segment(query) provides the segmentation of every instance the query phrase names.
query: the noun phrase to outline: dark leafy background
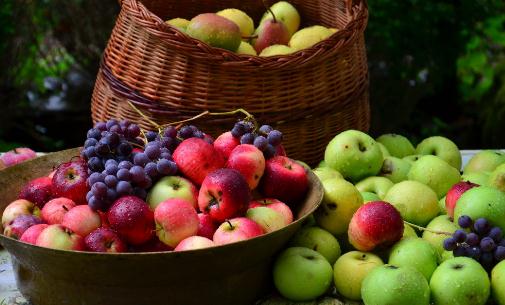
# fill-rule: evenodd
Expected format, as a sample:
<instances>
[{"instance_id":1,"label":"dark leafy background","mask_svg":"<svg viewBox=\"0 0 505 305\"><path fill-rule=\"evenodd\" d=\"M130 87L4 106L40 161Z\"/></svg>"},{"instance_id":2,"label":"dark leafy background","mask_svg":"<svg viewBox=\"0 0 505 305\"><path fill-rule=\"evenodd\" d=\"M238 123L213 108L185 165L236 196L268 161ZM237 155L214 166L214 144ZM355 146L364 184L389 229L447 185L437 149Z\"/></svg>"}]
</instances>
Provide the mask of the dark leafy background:
<instances>
[{"instance_id":1,"label":"dark leafy background","mask_svg":"<svg viewBox=\"0 0 505 305\"><path fill-rule=\"evenodd\" d=\"M369 26L366 32L371 83L370 90L373 115L371 132L374 136L388 132L404 133L416 143L426 136L440 134L451 138L462 148L505 148L505 3L501 0L461 0L449 1L427 0L373 0L369 2L370 8ZM101 53L105 46L119 8L116 0L2 0L0 4L0 91L0 152L22 144L44 152L80 145L86 130L91 124L89 103Z\"/></svg>"}]
</instances>

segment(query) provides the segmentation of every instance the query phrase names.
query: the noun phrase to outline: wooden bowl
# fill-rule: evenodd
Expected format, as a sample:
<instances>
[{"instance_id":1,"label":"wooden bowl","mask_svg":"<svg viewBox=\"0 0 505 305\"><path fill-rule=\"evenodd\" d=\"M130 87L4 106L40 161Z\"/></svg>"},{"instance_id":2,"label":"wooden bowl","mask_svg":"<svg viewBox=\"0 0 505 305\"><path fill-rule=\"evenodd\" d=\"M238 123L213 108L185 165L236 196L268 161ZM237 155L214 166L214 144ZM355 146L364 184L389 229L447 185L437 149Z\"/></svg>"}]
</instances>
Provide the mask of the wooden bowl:
<instances>
[{"instance_id":1,"label":"wooden bowl","mask_svg":"<svg viewBox=\"0 0 505 305\"><path fill-rule=\"evenodd\" d=\"M318 207L323 197L321 182L309 172L310 189L305 200L294 213L297 220L283 229L249 240L212 248L181 252L135 253L109 254L55 250L31 245L0 235L0 242L11 255L18 288L23 295L35 305L153 305L172 304L176 305L207 304L251 304L271 289L271 263L277 252L282 249L290 238L300 227L304 219ZM57 165L78 155L78 148L46 155L0 171L0 214L11 201L15 200L20 189L29 180L46 175Z\"/></svg>"}]
</instances>

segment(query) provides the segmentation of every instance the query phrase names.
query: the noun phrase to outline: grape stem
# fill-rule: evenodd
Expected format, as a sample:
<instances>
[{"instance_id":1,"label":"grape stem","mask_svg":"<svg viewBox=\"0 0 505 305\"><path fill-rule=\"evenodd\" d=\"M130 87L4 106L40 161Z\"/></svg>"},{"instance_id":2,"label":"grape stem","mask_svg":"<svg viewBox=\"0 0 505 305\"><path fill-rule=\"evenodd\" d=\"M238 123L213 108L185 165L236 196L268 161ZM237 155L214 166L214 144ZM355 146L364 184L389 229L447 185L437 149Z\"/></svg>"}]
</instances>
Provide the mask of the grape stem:
<instances>
[{"instance_id":1,"label":"grape stem","mask_svg":"<svg viewBox=\"0 0 505 305\"><path fill-rule=\"evenodd\" d=\"M127 101L130 106L131 107L143 118L158 129L160 129L160 125L153 121L138 109L134 104L129 101Z\"/></svg>"},{"instance_id":2,"label":"grape stem","mask_svg":"<svg viewBox=\"0 0 505 305\"><path fill-rule=\"evenodd\" d=\"M404 223L410 226L418 229L422 231L426 231L432 233L441 235L445 235L452 236L453 234L449 232L433 230L422 227L406 221L404 221Z\"/></svg>"}]
</instances>

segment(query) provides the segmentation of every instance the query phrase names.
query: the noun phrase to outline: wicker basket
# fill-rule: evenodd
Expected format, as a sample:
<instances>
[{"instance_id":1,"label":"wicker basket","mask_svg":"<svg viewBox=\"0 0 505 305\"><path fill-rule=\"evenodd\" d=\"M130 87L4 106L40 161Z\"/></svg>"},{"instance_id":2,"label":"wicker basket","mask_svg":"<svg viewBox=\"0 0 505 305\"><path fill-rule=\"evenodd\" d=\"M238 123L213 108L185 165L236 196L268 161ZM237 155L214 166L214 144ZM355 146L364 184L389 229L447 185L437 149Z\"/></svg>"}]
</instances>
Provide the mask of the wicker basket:
<instances>
[{"instance_id":1,"label":"wicker basket","mask_svg":"<svg viewBox=\"0 0 505 305\"><path fill-rule=\"evenodd\" d=\"M325 145L339 131L352 128L366 131L369 127L370 115L368 97L368 73L363 33L367 24L368 12L366 0L291 0L302 16L303 26L317 24L340 29L336 34L312 47L287 56L263 57L243 55L212 47L192 38L163 22L168 19L179 17L190 18L202 12L214 12L227 7L234 7L246 11L258 22L264 9L260 0L122 0L122 9L103 57L101 68L98 74L92 101L92 117L95 122L113 117L129 118L146 128L152 128L148 121L142 119L130 105L128 100L154 121L160 124L186 119L207 110L217 112L243 108L255 115L261 122L274 125L285 134L285 147L291 157L313 164L322 159ZM215 135L224 130L229 130L236 119L231 117L196 122L202 129Z\"/></svg>"}]
</instances>

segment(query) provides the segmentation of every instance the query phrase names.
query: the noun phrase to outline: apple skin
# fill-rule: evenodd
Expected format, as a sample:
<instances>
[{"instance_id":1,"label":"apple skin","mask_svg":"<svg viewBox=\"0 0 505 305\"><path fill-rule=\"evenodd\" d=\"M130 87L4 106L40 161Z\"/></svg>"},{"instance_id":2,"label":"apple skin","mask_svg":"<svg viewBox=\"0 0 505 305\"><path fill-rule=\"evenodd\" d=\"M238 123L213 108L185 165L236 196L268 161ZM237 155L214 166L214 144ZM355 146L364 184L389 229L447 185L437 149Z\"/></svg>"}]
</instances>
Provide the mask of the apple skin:
<instances>
[{"instance_id":1,"label":"apple skin","mask_svg":"<svg viewBox=\"0 0 505 305\"><path fill-rule=\"evenodd\" d=\"M445 209L448 215L452 218L454 215L454 211L457 201L461 196L463 193L472 188L477 186L479 185L469 182L464 181L454 184L449 190L445 198Z\"/></svg>"},{"instance_id":2,"label":"apple skin","mask_svg":"<svg viewBox=\"0 0 505 305\"><path fill-rule=\"evenodd\" d=\"M188 237L196 235L198 231L199 221L196 210L186 201L181 199L169 199L159 204L154 213L154 218L156 225L156 234L161 241L171 247L176 247L179 243L179 242Z\"/></svg>"},{"instance_id":3,"label":"apple skin","mask_svg":"<svg viewBox=\"0 0 505 305\"><path fill-rule=\"evenodd\" d=\"M87 249L93 252L114 253L118 253L127 252L127 246L125 242L119 238L116 232L115 232L109 228L100 227L90 233L85 237L85 244Z\"/></svg>"},{"instance_id":4,"label":"apple skin","mask_svg":"<svg viewBox=\"0 0 505 305\"><path fill-rule=\"evenodd\" d=\"M234 138L230 131L229 131L222 134L214 141L213 145L216 151L221 154L224 158L226 161L235 147L241 144L239 138Z\"/></svg>"},{"instance_id":5,"label":"apple skin","mask_svg":"<svg viewBox=\"0 0 505 305\"><path fill-rule=\"evenodd\" d=\"M343 176L337 171L331 168L327 167L318 167L314 169L313 168L313 173L322 181L333 178L339 178L343 179Z\"/></svg>"},{"instance_id":6,"label":"apple skin","mask_svg":"<svg viewBox=\"0 0 505 305\"><path fill-rule=\"evenodd\" d=\"M383 199L387 192L393 185L394 183L387 178L383 177L371 176L373 177L368 177L362 180L355 185L357 189L361 192L371 192L377 194L379 198Z\"/></svg>"},{"instance_id":7,"label":"apple skin","mask_svg":"<svg viewBox=\"0 0 505 305\"><path fill-rule=\"evenodd\" d=\"M246 217L254 221L259 224L265 233L269 233L280 229L286 226L284 218L280 213L270 208L266 207L256 207L248 209L246 213Z\"/></svg>"},{"instance_id":8,"label":"apple skin","mask_svg":"<svg viewBox=\"0 0 505 305\"><path fill-rule=\"evenodd\" d=\"M443 160L436 156L426 155L428 156L423 156L413 163L408 174L408 179L411 180L418 181L427 185L433 189L439 198L445 196L450 188L455 184L461 181L460 172Z\"/></svg>"},{"instance_id":9,"label":"apple skin","mask_svg":"<svg viewBox=\"0 0 505 305\"><path fill-rule=\"evenodd\" d=\"M474 155L468 162L465 166L463 171L465 175L466 174L478 172L491 172L495 170L500 164L505 163L505 153L499 151L487 150L482 150Z\"/></svg>"},{"instance_id":10,"label":"apple skin","mask_svg":"<svg viewBox=\"0 0 505 305\"><path fill-rule=\"evenodd\" d=\"M314 214L317 224L324 229L335 235L343 234L347 231L349 223L353 215L363 203L363 200L358 190L349 182L343 179L335 178L323 181L324 195L322 203Z\"/></svg>"},{"instance_id":11,"label":"apple skin","mask_svg":"<svg viewBox=\"0 0 505 305\"><path fill-rule=\"evenodd\" d=\"M492 270L491 275L491 287L494 300L496 301L498 305L505 305L505 289L502 288L505 287L505 261L502 261L495 266Z\"/></svg>"},{"instance_id":12,"label":"apple skin","mask_svg":"<svg viewBox=\"0 0 505 305\"><path fill-rule=\"evenodd\" d=\"M403 239L394 245L390 253L388 263L389 264L401 267L403 266L408 267L413 267L423 274L424 277L429 281L433 273L437 267L440 259L437 251L430 243L423 239L419 238L410 238L406 239ZM415 259L411 258L415 257Z\"/></svg>"},{"instance_id":13,"label":"apple skin","mask_svg":"<svg viewBox=\"0 0 505 305\"><path fill-rule=\"evenodd\" d=\"M51 225L54 224L61 224L66 213L75 207L76 205L74 201L68 198L63 197L59 197L53 199L46 203L41 212L41 217L46 223Z\"/></svg>"},{"instance_id":14,"label":"apple skin","mask_svg":"<svg viewBox=\"0 0 505 305\"><path fill-rule=\"evenodd\" d=\"M212 239L214 234L217 229L217 225L209 214L199 213L198 214L199 222L197 234L199 236L205 237L209 239Z\"/></svg>"},{"instance_id":15,"label":"apple skin","mask_svg":"<svg viewBox=\"0 0 505 305\"><path fill-rule=\"evenodd\" d=\"M226 18L235 23L239 27L242 37L247 37L252 35L254 31L254 23L252 19L244 12L238 9L225 9L215 13L218 15Z\"/></svg>"},{"instance_id":16,"label":"apple skin","mask_svg":"<svg viewBox=\"0 0 505 305\"><path fill-rule=\"evenodd\" d=\"M126 242L131 245L142 245L152 238L154 230L154 214L143 200L134 196L124 196L117 199L107 212L107 219L111 229L112 229Z\"/></svg>"},{"instance_id":17,"label":"apple skin","mask_svg":"<svg viewBox=\"0 0 505 305\"><path fill-rule=\"evenodd\" d=\"M386 177L394 183L398 183L408 179L408 173L410 170L412 163L406 160L390 156L385 156L381 169L378 176Z\"/></svg>"},{"instance_id":18,"label":"apple skin","mask_svg":"<svg viewBox=\"0 0 505 305\"><path fill-rule=\"evenodd\" d=\"M283 216L285 225L287 225L293 222L294 217L292 212L288 205L284 203L279 200L271 198L266 198L264 199L260 199L252 201L249 205L249 208L261 207L262 206L270 208L276 211L282 215Z\"/></svg>"},{"instance_id":19,"label":"apple skin","mask_svg":"<svg viewBox=\"0 0 505 305\"><path fill-rule=\"evenodd\" d=\"M413 268L409 267L400 267L392 265L384 265L373 269L366 277L363 281L361 291L363 300L365 304L382 305L429 305L430 301L430 288L426 279L420 272Z\"/></svg>"},{"instance_id":20,"label":"apple skin","mask_svg":"<svg viewBox=\"0 0 505 305\"><path fill-rule=\"evenodd\" d=\"M240 44L241 40L241 33L238 25L226 18L213 13L205 13L196 16L191 20L186 29L186 33L193 38L203 41L211 46L228 50L233 52L236 51Z\"/></svg>"},{"instance_id":21,"label":"apple skin","mask_svg":"<svg viewBox=\"0 0 505 305\"><path fill-rule=\"evenodd\" d=\"M35 245L38 237L43 230L49 226L46 224L38 224L32 226L26 230L23 234L20 239L20 241L31 244Z\"/></svg>"},{"instance_id":22,"label":"apple skin","mask_svg":"<svg viewBox=\"0 0 505 305\"><path fill-rule=\"evenodd\" d=\"M404 220L422 226L426 225L431 220L438 215L440 210L438 204L438 199L436 194L430 187L420 182L407 180L396 184L390 188L384 199L384 201L388 202L395 206L400 212Z\"/></svg>"},{"instance_id":23,"label":"apple skin","mask_svg":"<svg viewBox=\"0 0 505 305\"><path fill-rule=\"evenodd\" d=\"M451 140L444 137L438 136L434 136L425 139L418 144L416 148L416 154L427 155L433 155L438 157L446 162L458 170L458 172L461 170L462 160L461 154L456 144Z\"/></svg>"},{"instance_id":24,"label":"apple skin","mask_svg":"<svg viewBox=\"0 0 505 305\"><path fill-rule=\"evenodd\" d=\"M348 179L354 182L359 181L365 177L377 175L379 172L383 163L383 156L379 146L375 140L363 132L355 130L347 130L336 135L329 143L326 148L324 160L328 166L340 172L344 178Z\"/></svg>"},{"instance_id":25,"label":"apple skin","mask_svg":"<svg viewBox=\"0 0 505 305\"><path fill-rule=\"evenodd\" d=\"M376 193L370 192L360 192L361 196L362 195L364 205L365 204L374 201L381 201L381 199Z\"/></svg>"},{"instance_id":26,"label":"apple skin","mask_svg":"<svg viewBox=\"0 0 505 305\"><path fill-rule=\"evenodd\" d=\"M79 205L69 210L64 216L61 224L74 232L79 235L85 237L92 232L102 226L101 218L99 214L91 209L88 205Z\"/></svg>"},{"instance_id":27,"label":"apple skin","mask_svg":"<svg viewBox=\"0 0 505 305\"><path fill-rule=\"evenodd\" d=\"M25 199L32 202L40 208L43 208L44 204L53 198L52 187L52 179L48 177L42 177L29 181L21 190L18 199Z\"/></svg>"},{"instance_id":28,"label":"apple skin","mask_svg":"<svg viewBox=\"0 0 505 305\"><path fill-rule=\"evenodd\" d=\"M162 178L157 182L154 185L149 192L146 200L150 208L154 211L159 204L164 201L168 199L176 198L183 199L187 201L196 209L198 206L197 198L198 200L198 190L194 184L190 181L182 177L176 176L167 176Z\"/></svg>"},{"instance_id":29,"label":"apple skin","mask_svg":"<svg viewBox=\"0 0 505 305\"><path fill-rule=\"evenodd\" d=\"M20 215L9 223L7 225L4 229L3 234L8 237L15 239L20 239L24 232L29 228L35 225L42 224L42 220L40 218L33 215Z\"/></svg>"},{"instance_id":30,"label":"apple skin","mask_svg":"<svg viewBox=\"0 0 505 305\"><path fill-rule=\"evenodd\" d=\"M384 145L391 156L398 158L403 158L407 156L415 154L415 149L411 142L404 136L392 133L382 135L375 140Z\"/></svg>"},{"instance_id":31,"label":"apple skin","mask_svg":"<svg viewBox=\"0 0 505 305\"><path fill-rule=\"evenodd\" d=\"M3 212L2 217L2 222L1 220L2 227L4 227L16 218L21 215L31 215L40 216L40 209L33 203L24 199L19 199L12 202L7 206Z\"/></svg>"},{"instance_id":32,"label":"apple skin","mask_svg":"<svg viewBox=\"0 0 505 305\"><path fill-rule=\"evenodd\" d=\"M247 144L241 144L234 148L232 152L231 152L227 161L226 166L228 168L234 169L240 172L246 180L251 190L255 189L258 185L262 176L263 176L265 169L265 158L262 151L261 151L253 145Z\"/></svg>"},{"instance_id":33,"label":"apple skin","mask_svg":"<svg viewBox=\"0 0 505 305\"><path fill-rule=\"evenodd\" d=\"M341 249L338 241L332 234L325 230L318 227L307 227L301 229L294 235L290 241L289 246L292 247L303 247L311 249L318 252L326 258L332 266L339 257L340 257L341 253Z\"/></svg>"},{"instance_id":34,"label":"apple skin","mask_svg":"<svg viewBox=\"0 0 505 305\"><path fill-rule=\"evenodd\" d=\"M334 272L334 281L337 291L343 296L349 299L357 301L361 300L361 290L362 282L371 271L377 267L384 265L384 264L380 257L376 256L375 254L357 251L351 251L340 256L333 266Z\"/></svg>"},{"instance_id":35,"label":"apple skin","mask_svg":"<svg viewBox=\"0 0 505 305\"><path fill-rule=\"evenodd\" d=\"M54 197L64 197L72 200L77 204L87 204L86 195L88 191L87 181L88 175L88 167L85 161L81 159L60 164L57 168L52 179L53 191Z\"/></svg>"},{"instance_id":36,"label":"apple skin","mask_svg":"<svg viewBox=\"0 0 505 305\"><path fill-rule=\"evenodd\" d=\"M146 242L142 244L131 247L130 248L129 250L133 252L139 253L140 252L166 252L173 251L173 247L171 247L160 241L158 237L155 234L151 239Z\"/></svg>"},{"instance_id":37,"label":"apple skin","mask_svg":"<svg viewBox=\"0 0 505 305\"><path fill-rule=\"evenodd\" d=\"M59 224L53 224L45 228L39 235L36 241L37 246L55 249L64 250L84 251L85 247L84 238Z\"/></svg>"},{"instance_id":38,"label":"apple skin","mask_svg":"<svg viewBox=\"0 0 505 305\"><path fill-rule=\"evenodd\" d=\"M454 223L448 215L440 215L431 220L425 228L435 231L447 232L452 234L460 227ZM422 237L422 238L430 243L437 251L441 257L445 252L450 252L443 249L443 242L447 237L446 235L433 233L428 231L424 231Z\"/></svg>"},{"instance_id":39,"label":"apple skin","mask_svg":"<svg viewBox=\"0 0 505 305\"><path fill-rule=\"evenodd\" d=\"M479 185L484 186L488 185L488 182L490 174L489 172L471 172L469 173L464 173L461 177L463 181L468 181Z\"/></svg>"},{"instance_id":40,"label":"apple skin","mask_svg":"<svg viewBox=\"0 0 505 305\"><path fill-rule=\"evenodd\" d=\"M401 159L408 162L411 164L416 161L420 159L420 158L425 155L416 154L414 155L407 156Z\"/></svg>"},{"instance_id":41,"label":"apple skin","mask_svg":"<svg viewBox=\"0 0 505 305\"><path fill-rule=\"evenodd\" d=\"M465 192L458 200L454 212L454 219L456 223L460 216L465 215L469 216L471 219L475 220L479 218L485 218L494 226L498 226L505 231L505 211L505 193L491 187L485 186L478 186L480 187L475 187Z\"/></svg>"},{"instance_id":42,"label":"apple skin","mask_svg":"<svg viewBox=\"0 0 505 305\"><path fill-rule=\"evenodd\" d=\"M222 245L236 242L256 237L262 235L264 232L260 225L250 219L243 217L237 217L224 222L220 225L214 234L213 238L213 242L217 245Z\"/></svg>"},{"instance_id":43,"label":"apple skin","mask_svg":"<svg viewBox=\"0 0 505 305\"><path fill-rule=\"evenodd\" d=\"M503 192L505 192L505 163L501 165L500 165L492 172L491 173L488 179L487 185L491 186L498 189Z\"/></svg>"},{"instance_id":44,"label":"apple skin","mask_svg":"<svg viewBox=\"0 0 505 305\"><path fill-rule=\"evenodd\" d=\"M439 204L439 213L442 214L447 214L446 205L446 196L445 196L441 198L440 198L438 202Z\"/></svg>"},{"instance_id":45,"label":"apple skin","mask_svg":"<svg viewBox=\"0 0 505 305\"><path fill-rule=\"evenodd\" d=\"M359 208L353 216L349 224L348 235L349 241L357 250L364 251L369 251L378 247L389 246L400 240L403 236L404 228L404 224L400 214L396 208L387 202L379 201L371 202Z\"/></svg>"},{"instance_id":46,"label":"apple skin","mask_svg":"<svg viewBox=\"0 0 505 305\"><path fill-rule=\"evenodd\" d=\"M418 236L416 232L410 225L404 224L404 229L403 233L402 240L408 238L418 238Z\"/></svg>"},{"instance_id":47,"label":"apple skin","mask_svg":"<svg viewBox=\"0 0 505 305\"><path fill-rule=\"evenodd\" d=\"M467 257L457 257L445 261L436 269L431 278L430 283L432 299L435 305L485 305L490 295L490 281L487 273L481 265L476 261Z\"/></svg>"},{"instance_id":48,"label":"apple skin","mask_svg":"<svg viewBox=\"0 0 505 305\"><path fill-rule=\"evenodd\" d=\"M239 215L245 212L251 199L251 195L248 184L242 175L236 170L223 168L210 173L203 182L199 192L198 201L199 210L209 215L217 222L221 222Z\"/></svg>"},{"instance_id":49,"label":"apple skin","mask_svg":"<svg viewBox=\"0 0 505 305\"><path fill-rule=\"evenodd\" d=\"M328 262L325 257L313 250L303 247L292 247L285 250L278 255L274 263L273 272L273 277L274 283L278 291L286 298L293 301L306 301L313 300L325 293L332 283L333 273L332 267Z\"/></svg>"},{"instance_id":50,"label":"apple skin","mask_svg":"<svg viewBox=\"0 0 505 305\"><path fill-rule=\"evenodd\" d=\"M205 237L199 236L192 236L186 238L180 242L174 250L175 251L183 251L201 249L215 246L214 242L211 240Z\"/></svg>"},{"instance_id":51,"label":"apple skin","mask_svg":"<svg viewBox=\"0 0 505 305\"><path fill-rule=\"evenodd\" d=\"M390 156L391 156L391 155L386 147L387 146L385 146L381 143L377 141L377 145L378 144L380 148L384 158Z\"/></svg>"},{"instance_id":52,"label":"apple skin","mask_svg":"<svg viewBox=\"0 0 505 305\"><path fill-rule=\"evenodd\" d=\"M6 152L0 156L0 169L4 168L5 167L9 167L31 159L36 158L36 153L32 150L28 148L16 148L12 150L7 152Z\"/></svg>"},{"instance_id":53,"label":"apple skin","mask_svg":"<svg viewBox=\"0 0 505 305\"><path fill-rule=\"evenodd\" d=\"M282 21L286 25L290 37L299 29L301 18L297 10L293 5L286 1L280 1L271 6L270 9L278 20ZM271 12L267 10L262 17L260 24L264 23L267 20L273 17Z\"/></svg>"}]
</instances>

